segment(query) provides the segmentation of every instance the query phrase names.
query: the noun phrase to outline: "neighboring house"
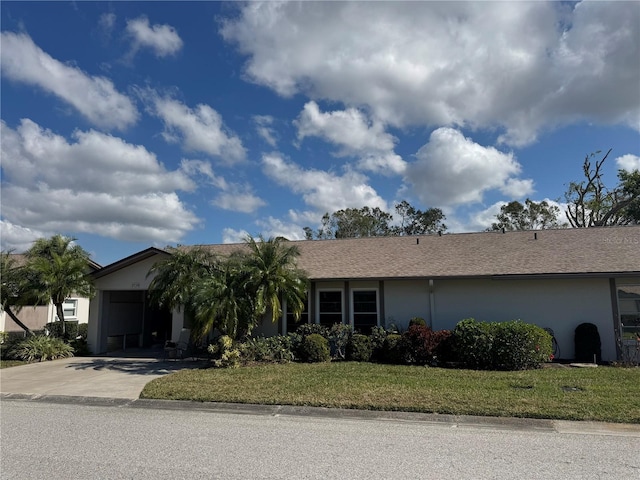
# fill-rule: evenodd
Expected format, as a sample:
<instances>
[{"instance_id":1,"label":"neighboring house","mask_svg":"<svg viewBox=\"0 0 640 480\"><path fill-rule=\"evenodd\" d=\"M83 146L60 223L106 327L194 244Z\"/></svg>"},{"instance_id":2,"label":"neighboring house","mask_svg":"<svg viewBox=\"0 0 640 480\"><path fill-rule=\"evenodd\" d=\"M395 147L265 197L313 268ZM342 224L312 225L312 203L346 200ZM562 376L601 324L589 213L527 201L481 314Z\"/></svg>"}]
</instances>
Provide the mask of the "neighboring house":
<instances>
[{"instance_id":1,"label":"neighboring house","mask_svg":"<svg viewBox=\"0 0 640 480\"><path fill-rule=\"evenodd\" d=\"M15 308L12 309L20 321L31 330L42 330L47 323L58 321L56 310L54 304L50 302L47 305L25 306L17 313ZM63 305L65 320L70 321L76 321L79 323L88 323L89 317L90 298L72 296L65 300ZM0 331L7 332L24 332L24 330L19 326L2 310L0 310ZM22 254L12 254L17 266L25 265L26 257ZM91 273L98 270L102 267L94 262L90 262L90 267Z\"/></svg>"},{"instance_id":2,"label":"neighboring house","mask_svg":"<svg viewBox=\"0 0 640 480\"><path fill-rule=\"evenodd\" d=\"M619 346L616 340L622 328L628 338L640 330L640 226L626 227L476 233L290 242L301 252L298 263L310 279L307 309L301 321L328 325L340 321L363 331L375 325L406 328L410 317L423 317L433 329L452 329L460 320L471 317L485 321L504 321L518 319L554 330L562 359L574 356L574 330L582 322L597 324L601 338L603 361L619 358ZM128 345L145 346L170 338L176 340L182 327L186 325L182 311L171 312L149 305L146 292L151 279L147 274L153 263L170 254L164 250L150 248L94 272L97 294L90 304L89 346L98 353ZM287 333L292 320L285 308L284 316L273 324L263 325L258 334ZM204 247L224 256L244 245L208 245Z\"/></svg>"}]
</instances>

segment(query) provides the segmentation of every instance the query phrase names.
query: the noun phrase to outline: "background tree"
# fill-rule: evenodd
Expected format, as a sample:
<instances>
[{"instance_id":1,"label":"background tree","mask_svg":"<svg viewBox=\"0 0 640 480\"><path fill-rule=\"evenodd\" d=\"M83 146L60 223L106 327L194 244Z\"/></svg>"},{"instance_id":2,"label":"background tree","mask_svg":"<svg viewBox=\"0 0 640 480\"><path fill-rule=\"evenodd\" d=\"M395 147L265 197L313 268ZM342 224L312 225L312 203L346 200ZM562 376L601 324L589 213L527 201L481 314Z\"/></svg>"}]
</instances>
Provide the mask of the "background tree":
<instances>
[{"instance_id":1,"label":"background tree","mask_svg":"<svg viewBox=\"0 0 640 480\"><path fill-rule=\"evenodd\" d=\"M0 252L0 301L4 312L21 328L26 332L32 335L34 334L16 315L26 303L25 295L27 290L24 280L24 269L17 264L16 259L10 252Z\"/></svg>"},{"instance_id":2,"label":"background tree","mask_svg":"<svg viewBox=\"0 0 640 480\"><path fill-rule=\"evenodd\" d=\"M547 201L535 202L527 198L524 205L518 201L513 201L501 207L500 213L496 215L497 222L493 223L489 230L504 230L508 231L519 230L530 230L560 228L564 228L568 225L559 221L560 208L554 205L550 205Z\"/></svg>"},{"instance_id":3,"label":"background tree","mask_svg":"<svg viewBox=\"0 0 640 480\"><path fill-rule=\"evenodd\" d=\"M63 335L66 336L66 329L64 319L63 302L72 295L91 298L94 294L94 290L89 268L90 256L83 248L73 243L75 239L57 235L47 239L37 239L26 254L27 262L25 269L26 279L33 297L37 297L41 303L50 301L54 304Z\"/></svg>"},{"instance_id":4,"label":"background tree","mask_svg":"<svg viewBox=\"0 0 640 480\"><path fill-rule=\"evenodd\" d=\"M395 205L395 210L401 221L400 225L391 229L394 235L417 235L430 234L447 231L447 227L443 222L446 218L441 209L437 208L429 208L424 211L417 209L412 206L405 200Z\"/></svg>"},{"instance_id":5,"label":"background tree","mask_svg":"<svg viewBox=\"0 0 640 480\"><path fill-rule=\"evenodd\" d=\"M592 164L594 158L600 151L587 155L583 164L583 172L585 179L579 182L571 182L565 194L567 205L565 212L567 218L572 226L577 228L619 225L640 224L640 171L629 172L622 170L617 171L619 183L612 189L607 188L603 181L602 166L612 150L610 148L601 159Z\"/></svg>"},{"instance_id":6,"label":"background tree","mask_svg":"<svg viewBox=\"0 0 640 480\"><path fill-rule=\"evenodd\" d=\"M322 217L320 228L315 232L309 227L304 228L306 239L356 238L379 236L400 235L417 235L445 231L448 227L443 223L445 216L440 209L432 208L422 211L413 207L405 200L395 206L396 212L400 218L400 225L393 225L394 217L390 214L377 207L350 208L339 210L331 214L327 213Z\"/></svg>"}]
</instances>

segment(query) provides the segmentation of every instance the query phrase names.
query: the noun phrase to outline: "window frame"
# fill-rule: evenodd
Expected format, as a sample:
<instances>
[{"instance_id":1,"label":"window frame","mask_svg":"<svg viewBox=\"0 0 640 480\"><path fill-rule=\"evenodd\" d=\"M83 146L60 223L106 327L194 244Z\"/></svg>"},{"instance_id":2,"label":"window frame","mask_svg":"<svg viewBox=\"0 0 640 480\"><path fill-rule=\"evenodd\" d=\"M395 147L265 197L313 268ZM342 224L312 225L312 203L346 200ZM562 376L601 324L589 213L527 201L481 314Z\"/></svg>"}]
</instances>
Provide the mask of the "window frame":
<instances>
[{"instance_id":1,"label":"window frame","mask_svg":"<svg viewBox=\"0 0 640 480\"><path fill-rule=\"evenodd\" d=\"M78 320L78 298L67 298L63 303L62 308L64 313L65 321L70 320ZM64 308L69 304L73 304L73 314L67 315L68 308ZM56 318L58 318L57 315L56 313Z\"/></svg>"},{"instance_id":2,"label":"window frame","mask_svg":"<svg viewBox=\"0 0 640 480\"><path fill-rule=\"evenodd\" d=\"M640 292L640 284L628 284L616 285L616 295L618 310L618 317L621 339L624 344L635 344L636 340L632 337L634 332L638 335L640 335L640 298L621 298L620 294L623 289L628 288L638 289ZM636 325L629 326L625 326L623 320L623 316L628 316L637 316ZM635 309L634 311L623 309L623 304L629 304L627 303L635 304ZM625 332L629 332L629 335L625 335Z\"/></svg>"},{"instance_id":3,"label":"window frame","mask_svg":"<svg viewBox=\"0 0 640 480\"><path fill-rule=\"evenodd\" d=\"M315 324L322 324L321 319L322 314L321 307L321 303L320 298L322 293L329 292L340 292L340 303L341 309L340 313L341 319L340 324L345 324L345 300L344 289L340 288L321 288L316 291L316 311ZM336 314L336 312L323 312L326 314Z\"/></svg>"},{"instance_id":4,"label":"window frame","mask_svg":"<svg viewBox=\"0 0 640 480\"><path fill-rule=\"evenodd\" d=\"M376 296L375 307L376 305L375 317L376 315L376 321L374 326L380 326L380 297L379 288L371 287L357 287L351 289L350 302L350 323L351 327L355 330L356 329L355 322L355 314L373 314L370 312L355 312L355 306L356 302L355 299L355 295L360 292L374 292Z\"/></svg>"}]
</instances>

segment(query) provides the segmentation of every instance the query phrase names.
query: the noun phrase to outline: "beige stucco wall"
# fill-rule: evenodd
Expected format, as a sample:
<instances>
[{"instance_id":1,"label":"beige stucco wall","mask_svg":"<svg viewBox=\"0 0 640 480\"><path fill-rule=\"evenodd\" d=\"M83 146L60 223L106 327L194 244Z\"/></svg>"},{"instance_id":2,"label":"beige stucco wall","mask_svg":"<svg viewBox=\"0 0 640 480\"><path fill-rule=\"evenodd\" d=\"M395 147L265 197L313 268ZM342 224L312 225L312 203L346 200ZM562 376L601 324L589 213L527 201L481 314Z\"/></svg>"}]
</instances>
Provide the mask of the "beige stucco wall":
<instances>
[{"instance_id":1,"label":"beige stucco wall","mask_svg":"<svg viewBox=\"0 0 640 480\"><path fill-rule=\"evenodd\" d=\"M27 327L33 330L38 330L43 329L46 323L57 321L57 315L53 303L34 307L28 306L21 309L16 315ZM89 315L90 302L89 298L69 297L77 301L77 309L75 317L68 318L65 320L77 321L80 323L88 323ZM23 331L4 311L0 311L0 331Z\"/></svg>"},{"instance_id":2,"label":"beige stucco wall","mask_svg":"<svg viewBox=\"0 0 640 480\"><path fill-rule=\"evenodd\" d=\"M561 358L574 358L574 338L575 328L584 321L597 325L602 341L602 360L616 360L616 355L611 297L608 279L583 279L495 280L434 280L434 316L432 320L434 329L453 329L458 321L471 317L483 321L505 321L517 319L543 327L553 329L561 350Z\"/></svg>"}]
</instances>

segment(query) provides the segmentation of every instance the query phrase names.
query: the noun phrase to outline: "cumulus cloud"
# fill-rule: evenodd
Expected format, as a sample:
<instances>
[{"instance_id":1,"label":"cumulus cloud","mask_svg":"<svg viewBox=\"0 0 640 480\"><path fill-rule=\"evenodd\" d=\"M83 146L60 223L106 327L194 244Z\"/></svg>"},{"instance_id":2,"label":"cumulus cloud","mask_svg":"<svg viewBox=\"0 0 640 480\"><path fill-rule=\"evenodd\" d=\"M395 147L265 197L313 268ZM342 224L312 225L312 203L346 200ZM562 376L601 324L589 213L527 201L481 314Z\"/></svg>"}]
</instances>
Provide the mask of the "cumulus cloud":
<instances>
[{"instance_id":1,"label":"cumulus cloud","mask_svg":"<svg viewBox=\"0 0 640 480\"><path fill-rule=\"evenodd\" d=\"M619 169L627 170L628 172L632 172L636 170L640 170L640 157L636 155L631 154L627 154L620 157L616 158L616 163Z\"/></svg>"},{"instance_id":2,"label":"cumulus cloud","mask_svg":"<svg viewBox=\"0 0 640 480\"><path fill-rule=\"evenodd\" d=\"M292 162L287 162L277 153L263 155L262 161L264 173L279 184L287 187L296 194L301 194L304 202L319 212L333 212L344 208L377 207L383 210L387 210L387 204L367 182L369 178L358 172L348 170L342 175L314 169L304 169Z\"/></svg>"},{"instance_id":3,"label":"cumulus cloud","mask_svg":"<svg viewBox=\"0 0 640 480\"><path fill-rule=\"evenodd\" d=\"M236 230L232 228L224 228L222 234L222 242L225 244L230 244L243 243L249 234L246 230Z\"/></svg>"},{"instance_id":4,"label":"cumulus cloud","mask_svg":"<svg viewBox=\"0 0 640 480\"><path fill-rule=\"evenodd\" d=\"M165 243L178 241L199 223L199 219L182 202L175 191L193 191L196 184L182 171L167 171L154 154L141 146L130 144L119 138L95 131L75 131L72 142L24 118L15 130L1 122L3 171L2 198L4 220L25 229L33 229L51 232L88 232L122 240L145 241Z\"/></svg>"},{"instance_id":5,"label":"cumulus cloud","mask_svg":"<svg viewBox=\"0 0 640 480\"><path fill-rule=\"evenodd\" d=\"M2 70L2 75L14 81L36 86L58 97L72 106L89 121L99 127L123 130L137 121L138 111L130 99L116 90L112 82L105 77L89 75L78 68L67 65L55 59L38 47L28 35L4 31L1 35L2 53L0 59Z\"/></svg>"},{"instance_id":6,"label":"cumulus cloud","mask_svg":"<svg viewBox=\"0 0 640 480\"><path fill-rule=\"evenodd\" d=\"M289 240L302 240L305 238L304 234L303 227L297 224L284 221L270 216L265 219L256 221L256 225L259 227L262 234L265 238L274 237L283 237Z\"/></svg>"},{"instance_id":7,"label":"cumulus cloud","mask_svg":"<svg viewBox=\"0 0 640 480\"><path fill-rule=\"evenodd\" d=\"M160 118L164 124L163 138L169 143L181 143L184 150L204 153L212 156L219 157L223 163L231 164L243 161L246 155L246 151L239 137L225 127L221 115L211 107L205 104L199 104L192 109L175 99L168 97L163 97L152 91L144 91L139 93L143 99L148 102L150 112Z\"/></svg>"},{"instance_id":8,"label":"cumulus cloud","mask_svg":"<svg viewBox=\"0 0 640 480\"><path fill-rule=\"evenodd\" d=\"M416 154L416 161L408 166L405 180L412 185L414 193L424 204L442 207L459 205L468 203L481 202L485 191L495 189L515 197L523 197L532 193L532 181L513 178L521 172L521 167L512 153L504 153L493 147L484 147L463 136L460 132L454 129L443 127L432 132L430 139Z\"/></svg>"},{"instance_id":9,"label":"cumulus cloud","mask_svg":"<svg viewBox=\"0 0 640 480\"><path fill-rule=\"evenodd\" d=\"M260 137L269 145L274 148L276 147L277 143L277 133L273 127L274 119L272 116L266 115L255 115L253 119L256 125L256 130Z\"/></svg>"},{"instance_id":10,"label":"cumulus cloud","mask_svg":"<svg viewBox=\"0 0 640 480\"><path fill-rule=\"evenodd\" d=\"M349 107L365 107L377 121L399 127L417 125L499 129L503 132L499 141L519 146L534 142L539 132L559 125L585 121L603 124L624 124L640 129L640 10L634 2L579 2L574 5L550 2L409 2L399 5L392 2L250 2L239 6L239 13L223 22L220 29L222 36L246 55L245 76L248 80L269 87L284 97L302 93L313 98L341 102Z\"/></svg>"},{"instance_id":11,"label":"cumulus cloud","mask_svg":"<svg viewBox=\"0 0 640 480\"><path fill-rule=\"evenodd\" d=\"M298 130L297 137L299 141L312 136L319 137L339 147L336 156L353 156L359 158L358 166L362 169L384 174L399 174L404 171L406 164L399 155L394 154L396 138L385 131L384 126L379 122L370 122L362 112L354 108L350 108L346 110L321 113L317 103L312 101L307 103L294 123Z\"/></svg>"},{"instance_id":12,"label":"cumulus cloud","mask_svg":"<svg viewBox=\"0 0 640 480\"><path fill-rule=\"evenodd\" d=\"M184 43L173 26L157 24L150 26L148 17L142 16L141 17L127 21L126 32L132 39L132 56L142 48L148 48L152 50L157 57L164 57L174 55L182 49Z\"/></svg>"},{"instance_id":13,"label":"cumulus cloud","mask_svg":"<svg viewBox=\"0 0 640 480\"><path fill-rule=\"evenodd\" d=\"M14 253L21 253L25 252L31 247L33 242L38 239L52 236L53 232L44 232L36 229L26 228L4 220L0 220L0 229L1 249L4 251L14 251Z\"/></svg>"}]
</instances>

